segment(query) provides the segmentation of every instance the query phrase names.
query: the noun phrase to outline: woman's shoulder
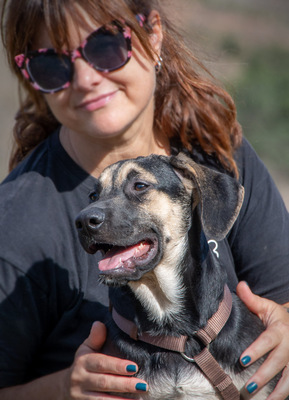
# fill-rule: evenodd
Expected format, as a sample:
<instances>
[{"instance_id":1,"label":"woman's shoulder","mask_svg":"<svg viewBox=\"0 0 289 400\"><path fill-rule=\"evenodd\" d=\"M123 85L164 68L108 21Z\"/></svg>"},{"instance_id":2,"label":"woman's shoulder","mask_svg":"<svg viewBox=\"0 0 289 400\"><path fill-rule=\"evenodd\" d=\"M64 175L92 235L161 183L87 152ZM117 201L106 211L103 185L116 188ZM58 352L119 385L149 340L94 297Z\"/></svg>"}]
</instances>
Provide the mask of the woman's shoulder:
<instances>
[{"instance_id":1,"label":"woman's shoulder","mask_svg":"<svg viewBox=\"0 0 289 400\"><path fill-rule=\"evenodd\" d=\"M53 149L51 149L51 145L54 137L57 133L56 132L42 142L13 169L4 180L2 184L6 184L7 182L11 182L16 180L20 177L25 180L30 177L29 173L38 173L43 175L48 172L47 168L49 165L49 156L53 155Z\"/></svg>"},{"instance_id":2,"label":"woman's shoulder","mask_svg":"<svg viewBox=\"0 0 289 400\"><path fill-rule=\"evenodd\" d=\"M266 179L270 179L269 173L264 163L257 154L253 147L245 137L243 137L241 145L236 149L234 157L237 164L240 177L239 178L241 183L244 184L249 180L260 177L266 177Z\"/></svg>"},{"instance_id":3,"label":"woman's shoulder","mask_svg":"<svg viewBox=\"0 0 289 400\"><path fill-rule=\"evenodd\" d=\"M5 192L9 192L11 197L12 193L27 192L31 191L34 195L41 191L41 186L60 192L71 190L79 185L83 182L88 181L91 187L91 182L92 178L80 167L71 159L62 146L59 137L59 130L57 130L41 143L13 169L0 185L0 191Z\"/></svg>"},{"instance_id":4,"label":"woman's shoulder","mask_svg":"<svg viewBox=\"0 0 289 400\"><path fill-rule=\"evenodd\" d=\"M247 139L244 136L240 145L235 151L234 158L238 168L239 176L239 180L242 185L250 185L251 180L265 179L270 181L272 180L268 171L265 165ZM213 169L221 173L225 173L234 176L233 174L226 170L224 166L220 162L216 156L208 154L198 145L194 145L193 150L190 155L196 162Z\"/></svg>"},{"instance_id":5,"label":"woman's shoulder","mask_svg":"<svg viewBox=\"0 0 289 400\"><path fill-rule=\"evenodd\" d=\"M32 173L30 174L36 173L44 177L52 175L54 170L59 169L61 164L65 164L63 163L64 157L65 152L60 142L59 137L59 129L52 133L35 148L14 168L4 180L3 183L10 182L15 180L21 177L25 179L27 178L27 174Z\"/></svg>"}]
</instances>

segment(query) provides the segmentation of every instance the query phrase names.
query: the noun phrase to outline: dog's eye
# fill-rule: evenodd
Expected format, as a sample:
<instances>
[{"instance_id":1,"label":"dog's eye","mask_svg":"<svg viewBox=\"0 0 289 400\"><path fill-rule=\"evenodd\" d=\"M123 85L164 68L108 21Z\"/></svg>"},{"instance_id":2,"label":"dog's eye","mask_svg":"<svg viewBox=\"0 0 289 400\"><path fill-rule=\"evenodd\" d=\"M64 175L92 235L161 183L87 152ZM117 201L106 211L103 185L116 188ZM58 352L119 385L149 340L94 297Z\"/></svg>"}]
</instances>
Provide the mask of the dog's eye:
<instances>
[{"instance_id":1,"label":"dog's eye","mask_svg":"<svg viewBox=\"0 0 289 400\"><path fill-rule=\"evenodd\" d=\"M134 190L138 191L142 191L146 189L149 185L145 183L141 182L136 182L134 185Z\"/></svg>"},{"instance_id":2,"label":"dog's eye","mask_svg":"<svg viewBox=\"0 0 289 400\"><path fill-rule=\"evenodd\" d=\"M91 192L89 195L89 199L93 202L97 201L99 196L98 197L98 193L94 191L95 192Z\"/></svg>"}]
</instances>

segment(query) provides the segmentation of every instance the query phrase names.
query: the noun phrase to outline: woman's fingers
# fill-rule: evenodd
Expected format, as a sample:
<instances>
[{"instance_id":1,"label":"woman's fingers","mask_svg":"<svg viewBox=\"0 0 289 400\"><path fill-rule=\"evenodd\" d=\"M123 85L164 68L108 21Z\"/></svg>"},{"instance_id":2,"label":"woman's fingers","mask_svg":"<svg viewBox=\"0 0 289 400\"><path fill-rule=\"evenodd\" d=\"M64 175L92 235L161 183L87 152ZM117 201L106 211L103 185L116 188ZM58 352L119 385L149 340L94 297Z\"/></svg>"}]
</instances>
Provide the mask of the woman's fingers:
<instances>
[{"instance_id":1,"label":"woman's fingers","mask_svg":"<svg viewBox=\"0 0 289 400\"><path fill-rule=\"evenodd\" d=\"M130 400L127 398L123 397L115 396L111 394L101 393L87 393L85 399L88 400L104 400L102 399L109 400ZM140 400L142 400L142 398L140 397L137 398Z\"/></svg>"},{"instance_id":2,"label":"woman's fingers","mask_svg":"<svg viewBox=\"0 0 289 400\"><path fill-rule=\"evenodd\" d=\"M143 393L147 391L148 387L147 383L140 379L132 376L138 371L138 366L133 362L99 353L104 345L106 338L106 328L102 323L98 322L93 324L89 337L85 340L76 353L74 362L69 371L69 398L73 400L81 400L109 398L114 399L121 399L113 393Z\"/></svg>"},{"instance_id":3,"label":"woman's fingers","mask_svg":"<svg viewBox=\"0 0 289 400\"><path fill-rule=\"evenodd\" d=\"M128 361L115 358L95 353L97 354L84 355L75 360L70 376L70 391L71 399L87 399L86 395L89 393L91 395L101 392L126 393L142 393L148 391L148 386L146 382L138 378L132 376L137 369L133 363L129 364Z\"/></svg>"},{"instance_id":4,"label":"woman's fingers","mask_svg":"<svg viewBox=\"0 0 289 400\"><path fill-rule=\"evenodd\" d=\"M76 354L75 361L79 366L89 372L102 374L125 375L134 375L138 370L137 364L133 362L99 353L105 342L106 338L106 329L105 325L99 322L95 322L93 325L89 336L79 348Z\"/></svg>"},{"instance_id":5,"label":"woman's fingers","mask_svg":"<svg viewBox=\"0 0 289 400\"><path fill-rule=\"evenodd\" d=\"M288 334L288 329L285 325L281 323L275 323L271 325L249 346L243 353L240 358L241 362L244 366L248 366L257 360L276 348L276 352L271 353L268 357L266 362L270 360L273 364L275 360L276 362L280 363L281 367L278 372L285 366L284 361L289 355L289 349L286 345L288 341L283 335Z\"/></svg>"},{"instance_id":6,"label":"woman's fingers","mask_svg":"<svg viewBox=\"0 0 289 400\"><path fill-rule=\"evenodd\" d=\"M282 400L287 399L287 396L289 396L289 362L285 368L284 368L281 379L279 381L273 393L269 396L267 400Z\"/></svg>"},{"instance_id":7,"label":"woman's fingers","mask_svg":"<svg viewBox=\"0 0 289 400\"><path fill-rule=\"evenodd\" d=\"M90 374L86 378L84 387L82 392L104 392L123 393L127 393L146 392L148 388L146 382L137 378L132 377L130 378L116 375L98 374Z\"/></svg>"},{"instance_id":8,"label":"woman's fingers","mask_svg":"<svg viewBox=\"0 0 289 400\"><path fill-rule=\"evenodd\" d=\"M267 302L275 304L275 303L258 296L253 293L246 282L242 281L237 286L237 294L239 298L240 298L250 311L257 315L264 323L263 319L267 314L269 312L268 307L269 306Z\"/></svg>"},{"instance_id":9,"label":"woman's fingers","mask_svg":"<svg viewBox=\"0 0 289 400\"><path fill-rule=\"evenodd\" d=\"M246 385L247 390L251 393L255 392L260 389L275 377L279 372L283 370L284 366L288 362L289 354L288 343L281 343L273 350L269 354L267 358L259 368L255 374L249 380ZM253 355L251 361L244 364L247 366L251 365L255 360ZM281 399L285 399L289 395L289 391L287 394ZM247 360L246 355L243 359ZM252 354L258 354L252 352ZM258 359L258 356L255 357ZM250 354L249 352L246 354Z\"/></svg>"},{"instance_id":10,"label":"woman's fingers","mask_svg":"<svg viewBox=\"0 0 289 400\"><path fill-rule=\"evenodd\" d=\"M79 348L76 354L76 356L80 355L83 353L87 353L89 348L90 352L91 350L95 352L100 351L104 344L106 340L107 333L106 326L102 323L98 321L93 323L90 333L88 337L82 344Z\"/></svg>"},{"instance_id":11,"label":"woman's fingers","mask_svg":"<svg viewBox=\"0 0 289 400\"><path fill-rule=\"evenodd\" d=\"M289 315L283 307L272 301L257 296L252 293L246 283L242 282L237 286L237 293L249 309L254 313L258 315L266 327L266 329L243 353L240 358L241 363L247 367L263 356L267 354L269 355L256 372L246 384L246 389L249 394L254 394L286 367L278 385L269 397L270 400L285 400L289 394L288 370L289 356Z\"/></svg>"},{"instance_id":12,"label":"woman's fingers","mask_svg":"<svg viewBox=\"0 0 289 400\"><path fill-rule=\"evenodd\" d=\"M135 377L127 377L116 375L93 373L84 373L80 375L79 374L71 377L71 389L70 393L71 399L104 398L119 398L115 395L118 393L145 393L148 389L147 383Z\"/></svg>"},{"instance_id":13,"label":"woman's fingers","mask_svg":"<svg viewBox=\"0 0 289 400\"><path fill-rule=\"evenodd\" d=\"M126 375L133 375L139 370L136 364L127 360L105 355L100 353L92 353L85 356L84 361L84 367L88 372L105 374Z\"/></svg>"}]
</instances>

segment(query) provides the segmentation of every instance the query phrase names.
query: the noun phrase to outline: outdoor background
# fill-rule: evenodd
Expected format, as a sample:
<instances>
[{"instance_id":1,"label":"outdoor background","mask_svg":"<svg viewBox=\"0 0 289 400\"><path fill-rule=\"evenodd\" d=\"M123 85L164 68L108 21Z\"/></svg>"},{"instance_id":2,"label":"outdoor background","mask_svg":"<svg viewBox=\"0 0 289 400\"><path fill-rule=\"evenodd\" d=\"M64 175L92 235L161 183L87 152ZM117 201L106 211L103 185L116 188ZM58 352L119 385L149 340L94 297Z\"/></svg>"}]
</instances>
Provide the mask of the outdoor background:
<instances>
[{"instance_id":1,"label":"outdoor background","mask_svg":"<svg viewBox=\"0 0 289 400\"><path fill-rule=\"evenodd\" d=\"M164 0L164 3L178 8L178 15L174 14L177 23L186 35L188 43L206 65L226 87L236 101L238 110L238 117L243 127L244 133L271 172L289 210L289 0L179 0L175 3L171 0ZM12 142L11 137L14 116L17 109L17 89L15 81L8 70L4 57L0 57L0 119L1 123L0 140L0 181L7 175L7 165Z\"/></svg>"}]
</instances>

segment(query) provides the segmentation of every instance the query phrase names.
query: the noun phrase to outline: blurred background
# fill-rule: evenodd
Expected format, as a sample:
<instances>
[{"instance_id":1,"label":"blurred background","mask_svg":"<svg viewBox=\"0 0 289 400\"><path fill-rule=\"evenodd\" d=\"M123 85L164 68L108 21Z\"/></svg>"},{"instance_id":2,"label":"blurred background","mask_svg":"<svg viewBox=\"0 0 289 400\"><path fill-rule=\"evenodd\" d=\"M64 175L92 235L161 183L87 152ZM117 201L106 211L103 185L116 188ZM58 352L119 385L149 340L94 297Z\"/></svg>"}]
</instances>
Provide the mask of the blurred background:
<instances>
[{"instance_id":1,"label":"blurred background","mask_svg":"<svg viewBox=\"0 0 289 400\"><path fill-rule=\"evenodd\" d=\"M233 97L237 104L238 118L243 127L244 134L253 146L270 171L289 209L289 0L177 0L178 15L173 14L177 24L186 36L189 45L208 68L223 84ZM7 173L9 155L12 143L11 134L14 116L17 109L17 84L8 69L5 58L0 57L0 91L0 119L1 123L0 144L0 181L4 178ZM177 3L170 0L164 0L164 4L172 5L174 11Z\"/></svg>"}]
</instances>

